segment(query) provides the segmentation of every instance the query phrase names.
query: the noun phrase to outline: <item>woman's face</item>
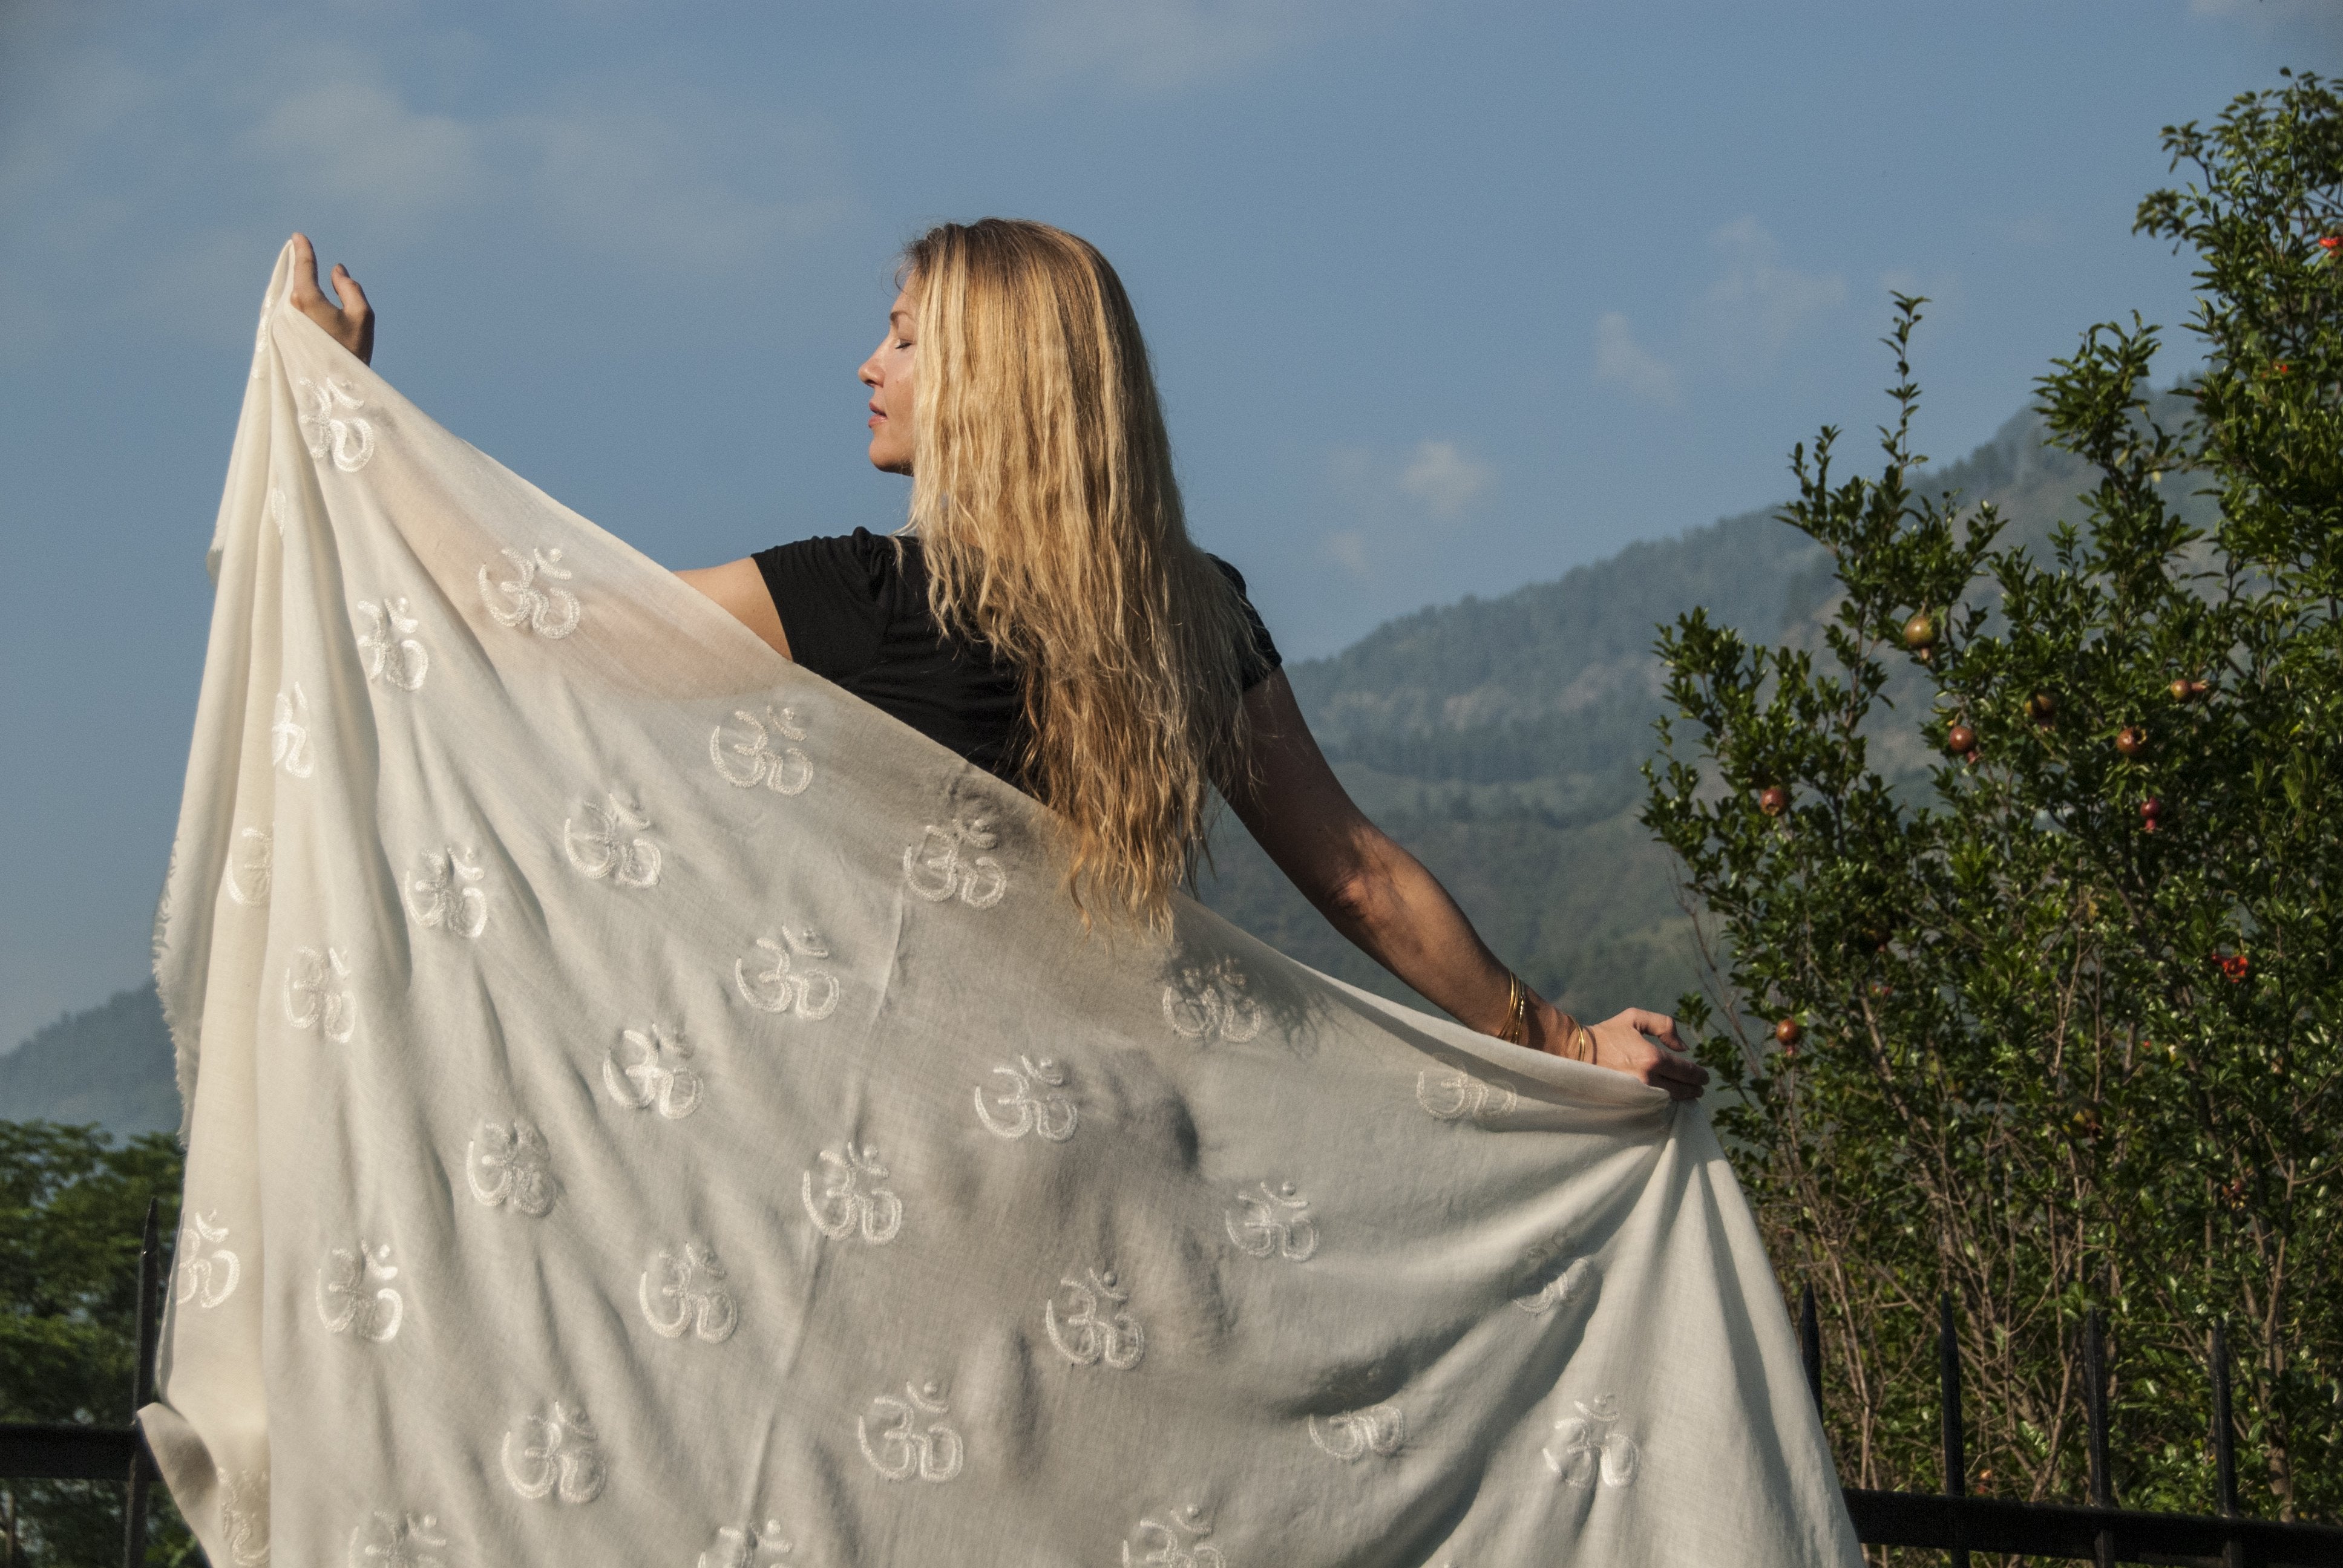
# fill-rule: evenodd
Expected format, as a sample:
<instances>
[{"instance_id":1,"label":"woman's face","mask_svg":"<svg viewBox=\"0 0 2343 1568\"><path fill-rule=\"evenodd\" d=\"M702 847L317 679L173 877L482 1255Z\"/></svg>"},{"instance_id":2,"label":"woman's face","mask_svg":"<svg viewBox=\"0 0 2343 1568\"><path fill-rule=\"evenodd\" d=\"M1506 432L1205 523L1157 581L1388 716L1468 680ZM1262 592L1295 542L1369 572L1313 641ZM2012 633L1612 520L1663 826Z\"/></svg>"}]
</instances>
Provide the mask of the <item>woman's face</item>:
<instances>
[{"instance_id":1,"label":"woman's face","mask_svg":"<svg viewBox=\"0 0 2343 1568\"><path fill-rule=\"evenodd\" d=\"M916 307L907 288L891 305L886 336L879 347L860 367L859 379L871 388L869 458L872 465L882 471L908 475L911 472L913 429Z\"/></svg>"}]
</instances>

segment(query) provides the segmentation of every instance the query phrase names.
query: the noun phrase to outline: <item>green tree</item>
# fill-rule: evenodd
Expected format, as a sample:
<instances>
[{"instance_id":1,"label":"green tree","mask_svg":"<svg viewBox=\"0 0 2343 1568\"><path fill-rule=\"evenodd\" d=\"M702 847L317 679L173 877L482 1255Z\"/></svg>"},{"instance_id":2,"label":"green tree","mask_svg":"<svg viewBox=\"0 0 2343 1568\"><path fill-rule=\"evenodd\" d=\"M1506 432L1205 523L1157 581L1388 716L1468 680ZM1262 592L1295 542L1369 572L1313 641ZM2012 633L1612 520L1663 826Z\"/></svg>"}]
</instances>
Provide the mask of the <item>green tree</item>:
<instances>
[{"instance_id":1,"label":"green tree","mask_svg":"<svg viewBox=\"0 0 2343 1568\"><path fill-rule=\"evenodd\" d=\"M171 1235L181 1180L181 1155L169 1135L147 1134L117 1148L99 1128L0 1121L0 1421L120 1423L128 1419L135 1362L138 1251L147 1201L162 1198L164 1236ZM16 1561L27 1564L97 1568L121 1563L124 1487L103 1483L6 1483L17 1523ZM158 1486L149 1520L150 1563L199 1563L195 1545Z\"/></svg>"},{"instance_id":2,"label":"green tree","mask_svg":"<svg viewBox=\"0 0 2343 1568\"><path fill-rule=\"evenodd\" d=\"M2212 1324L2225 1320L2237 1359L2246 1505L2287 1518L2343 1518L2343 101L2318 76L2288 75L2278 89L2237 98L2211 127L2167 127L2164 144L2192 183L2147 197L2136 226L2196 254L2202 367L2182 429L2161 428L2143 391L2160 336L2144 324L2097 326L2038 385L2053 438L2097 470L2080 526L2060 526L2046 560L1998 545L1992 512L1918 490L1909 344L1923 300L1897 297L1896 407L1877 477L1834 477L1835 429L1792 457L1801 498L1782 517L1832 551L1842 597L1820 649L1751 646L1695 612L1662 634L1670 701L1698 738L1684 749L1665 723L1644 819L1681 859L1716 942L1718 1008L1687 998L1707 1059L1739 1096L1721 1116L1784 1271L1812 1280L1825 1308L1830 1429L1851 1483L1928 1489L1937 1485L1932 1342L1938 1292L1955 1297L1973 1400L1972 1483L2005 1495L2079 1497L2086 1466L2074 1349L2081 1312L2097 1304L2110 1321L2118 1495L2128 1505L2204 1511L2213 1503L2207 1356ZM1942 761L1921 778L1883 776L1871 749L1897 725L1915 728ZM2218 498L2217 524L2192 529L2172 505L2192 485Z\"/></svg>"}]
</instances>

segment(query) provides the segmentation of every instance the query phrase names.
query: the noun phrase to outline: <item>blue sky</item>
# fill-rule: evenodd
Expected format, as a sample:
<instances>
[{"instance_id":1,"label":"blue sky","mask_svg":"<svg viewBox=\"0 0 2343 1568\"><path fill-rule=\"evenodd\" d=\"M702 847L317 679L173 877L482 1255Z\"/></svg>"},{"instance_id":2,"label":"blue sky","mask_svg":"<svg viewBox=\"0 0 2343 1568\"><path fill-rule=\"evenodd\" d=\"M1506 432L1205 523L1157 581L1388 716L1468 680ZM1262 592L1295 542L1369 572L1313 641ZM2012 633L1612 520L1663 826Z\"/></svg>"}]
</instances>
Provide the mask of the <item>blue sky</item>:
<instances>
[{"instance_id":1,"label":"blue sky","mask_svg":"<svg viewBox=\"0 0 2343 1568\"><path fill-rule=\"evenodd\" d=\"M2186 309L2186 266L2127 230L2138 195L2167 177L2156 133L2297 67L2343 68L2343 0L1767 1L955 0L888 6L546 0L524 7L351 0L291 6L14 0L0 21L0 516L7 549L0 641L9 876L0 885L0 1045L144 975L146 924L176 811L209 602L201 566L265 275L286 233L303 226L364 281L383 316L377 365L446 425L670 565L707 564L789 538L900 520L902 484L867 470L855 367L880 330L895 247L929 221L996 214L1044 217L1094 238L1125 274L1159 359L1197 534L1242 567L1290 653L1331 651L1397 611L1513 587L1780 497L1785 450L1825 420L1865 429L1878 417L1890 288L1936 297L1921 341L1925 448L1949 458L1987 437L2085 324L2136 308L2169 323Z\"/></svg>"}]
</instances>

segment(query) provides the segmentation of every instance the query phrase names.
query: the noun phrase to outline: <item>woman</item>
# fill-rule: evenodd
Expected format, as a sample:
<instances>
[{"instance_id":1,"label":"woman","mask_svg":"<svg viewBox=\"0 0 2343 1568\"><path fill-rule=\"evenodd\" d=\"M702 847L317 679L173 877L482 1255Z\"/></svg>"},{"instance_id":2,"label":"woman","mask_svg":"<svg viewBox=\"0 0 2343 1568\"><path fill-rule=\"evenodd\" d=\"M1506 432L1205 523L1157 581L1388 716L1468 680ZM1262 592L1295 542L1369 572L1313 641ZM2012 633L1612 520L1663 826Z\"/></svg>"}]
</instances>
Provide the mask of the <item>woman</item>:
<instances>
[{"instance_id":1,"label":"woman","mask_svg":"<svg viewBox=\"0 0 2343 1568\"><path fill-rule=\"evenodd\" d=\"M1166 926L1171 895L1192 870L1217 789L1282 870L1338 930L1422 995L1483 1032L1628 1074L1680 1100L1696 1099L1706 1079L1665 1016L1635 1008L1588 1028L1538 997L1494 957L1437 879L1358 810L1315 745L1238 575L1189 541L1145 348L1129 299L1106 259L1081 238L1034 222L990 219L934 228L908 247L884 338L859 373L870 389L870 463L913 479L907 532L813 539L680 576L776 648L1048 802L1066 827L1066 884L1088 915ZM361 359L369 358L375 321L363 292L340 265L332 270L339 304L321 292L309 241L297 234L293 304Z\"/></svg>"}]
</instances>

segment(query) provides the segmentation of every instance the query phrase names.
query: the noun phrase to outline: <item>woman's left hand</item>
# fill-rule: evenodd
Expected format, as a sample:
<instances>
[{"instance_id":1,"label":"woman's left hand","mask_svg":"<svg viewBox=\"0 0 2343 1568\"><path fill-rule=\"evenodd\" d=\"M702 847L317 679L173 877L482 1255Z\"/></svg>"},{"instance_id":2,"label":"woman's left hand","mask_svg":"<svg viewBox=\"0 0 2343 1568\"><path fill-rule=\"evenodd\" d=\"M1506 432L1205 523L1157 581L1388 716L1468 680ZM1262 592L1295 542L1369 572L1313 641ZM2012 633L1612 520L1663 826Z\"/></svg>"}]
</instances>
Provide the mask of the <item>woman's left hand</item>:
<instances>
[{"instance_id":1,"label":"woman's left hand","mask_svg":"<svg viewBox=\"0 0 2343 1568\"><path fill-rule=\"evenodd\" d=\"M1595 1038L1594 1065L1624 1073L1647 1085L1662 1088L1675 1101L1698 1100L1708 1081L1709 1072L1690 1055L1671 1017L1632 1007L1600 1023L1585 1026ZM1543 1003L1541 1027L1534 1043L1555 1055L1570 1055L1559 1011Z\"/></svg>"},{"instance_id":2,"label":"woman's left hand","mask_svg":"<svg viewBox=\"0 0 2343 1568\"><path fill-rule=\"evenodd\" d=\"M362 288L339 263L332 270L332 281L338 301L326 295L320 286L316 254L307 236L296 232L291 237L294 252L290 303L362 362L370 362L375 332L375 316Z\"/></svg>"}]
</instances>

